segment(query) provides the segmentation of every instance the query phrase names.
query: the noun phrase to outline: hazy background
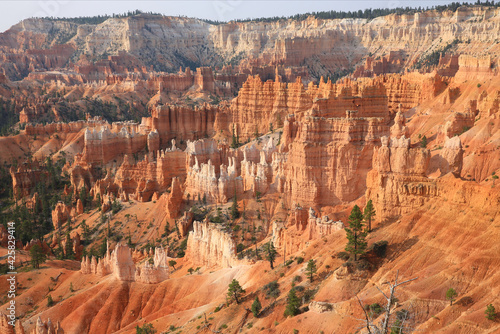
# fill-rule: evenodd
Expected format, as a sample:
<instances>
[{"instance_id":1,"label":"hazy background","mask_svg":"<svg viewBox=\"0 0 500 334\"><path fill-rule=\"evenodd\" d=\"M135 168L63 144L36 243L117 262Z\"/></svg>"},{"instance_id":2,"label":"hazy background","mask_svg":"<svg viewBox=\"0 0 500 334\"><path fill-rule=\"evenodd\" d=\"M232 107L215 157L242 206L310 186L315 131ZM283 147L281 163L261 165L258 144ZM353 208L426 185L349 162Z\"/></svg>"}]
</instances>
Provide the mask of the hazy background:
<instances>
[{"instance_id":1,"label":"hazy background","mask_svg":"<svg viewBox=\"0 0 500 334\"><path fill-rule=\"evenodd\" d=\"M447 4L453 1L405 1L399 0L387 1L297 1L283 0L279 1L231 0L222 0L198 1L194 0L174 1L163 0L151 1L127 1L119 0L111 1L89 0L85 1L71 0L4 1L0 0L0 32L7 30L13 25L26 18L51 16L56 17L67 17L90 16L121 13L138 9L142 11L150 11L175 16L181 15L185 16L223 21L238 19L278 16L286 16L315 11L337 10L350 11L369 8L384 8L429 6Z\"/></svg>"}]
</instances>

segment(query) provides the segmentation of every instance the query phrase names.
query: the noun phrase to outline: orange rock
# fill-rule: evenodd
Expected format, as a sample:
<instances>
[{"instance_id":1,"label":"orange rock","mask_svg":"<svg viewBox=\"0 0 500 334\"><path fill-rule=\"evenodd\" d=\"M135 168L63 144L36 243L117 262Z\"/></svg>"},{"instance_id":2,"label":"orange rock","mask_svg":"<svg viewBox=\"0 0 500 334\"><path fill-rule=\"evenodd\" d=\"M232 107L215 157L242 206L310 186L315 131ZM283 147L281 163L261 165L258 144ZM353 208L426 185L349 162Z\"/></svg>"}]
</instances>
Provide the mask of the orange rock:
<instances>
[{"instance_id":1,"label":"orange rock","mask_svg":"<svg viewBox=\"0 0 500 334\"><path fill-rule=\"evenodd\" d=\"M77 201L76 208L76 214L78 215L83 214L84 210L82 202L79 198Z\"/></svg>"},{"instance_id":2,"label":"orange rock","mask_svg":"<svg viewBox=\"0 0 500 334\"><path fill-rule=\"evenodd\" d=\"M52 220L55 231L56 230L60 229L65 222L69 219L70 214L67 206L62 202L58 202L55 208L52 212Z\"/></svg>"}]
</instances>

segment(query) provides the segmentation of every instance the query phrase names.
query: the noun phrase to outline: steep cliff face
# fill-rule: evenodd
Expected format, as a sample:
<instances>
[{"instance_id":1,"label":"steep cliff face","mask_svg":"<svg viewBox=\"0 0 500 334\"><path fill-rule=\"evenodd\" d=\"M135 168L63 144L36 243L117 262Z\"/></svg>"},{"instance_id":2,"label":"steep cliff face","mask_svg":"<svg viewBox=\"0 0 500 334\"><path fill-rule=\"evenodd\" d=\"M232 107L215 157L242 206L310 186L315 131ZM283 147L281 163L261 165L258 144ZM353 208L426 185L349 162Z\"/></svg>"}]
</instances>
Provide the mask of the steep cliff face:
<instances>
[{"instance_id":1,"label":"steep cliff face","mask_svg":"<svg viewBox=\"0 0 500 334\"><path fill-rule=\"evenodd\" d=\"M9 78L20 79L36 69L51 70L65 66L70 59L76 61L75 54L99 60L109 54L128 59L115 68L122 73L146 66L175 70L182 66L206 66L237 61L241 70L248 71L255 67L282 65L286 67L305 67L310 75L318 79L322 75L331 77L340 71L351 69L369 56L365 65L356 72L356 76L370 76L374 74L396 72L415 63L421 56L425 56L459 39L456 48L461 52L468 50L470 41L475 50L487 50L487 46L498 38L498 8L478 7L459 7L456 12L446 11L429 11L398 15L394 14L369 20L365 19L328 19L282 20L274 22L231 22L214 26L196 19L144 14L123 18L110 18L99 24L78 24L66 21L37 19L25 20L0 35L1 65ZM477 66L464 59L459 62L471 68ZM213 86L202 79L210 92Z\"/></svg>"},{"instance_id":2,"label":"steep cliff face","mask_svg":"<svg viewBox=\"0 0 500 334\"><path fill-rule=\"evenodd\" d=\"M435 180L430 179L426 177L426 171L429 165L430 159L430 152L424 148L410 148L410 140L403 137L398 139L382 137L382 146L374 150L373 161L373 169L367 175L367 183L366 198L371 199L376 207L379 208L380 217L383 219L401 215L401 214L410 212L439 195L439 190Z\"/></svg>"},{"instance_id":3,"label":"steep cliff face","mask_svg":"<svg viewBox=\"0 0 500 334\"><path fill-rule=\"evenodd\" d=\"M17 198L23 197L29 195L31 191L37 183L42 182L46 182L48 179L48 172L42 170L38 162L36 161L33 163L25 164L17 168L11 167L10 170L10 174L12 179L13 191L14 196Z\"/></svg>"},{"instance_id":4,"label":"steep cliff face","mask_svg":"<svg viewBox=\"0 0 500 334\"><path fill-rule=\"evenodd\" d=\"M220 226L207 222L203 222L193 221L193 229L189 234L186 256L194 265L205 266L211 268L215 267L222 268L226 268L231 267L237 263L236 250L236 244L231 235Z\"/></svg>"},{"instance_id":5,"label":"steep cliff face","mask_svg":"<svg viewBox=\"0 0 500 334\"><path fill-rule=\"evenodd\" d=\"M193 109L184 107L172 106L156 106L151 112L151 117L144 121L153 130L158 131L160 138L160 144L163 148L171 139L184 140L195 140L207 136L211 136L214 132L213 123L214 125L215 115L219 108L205 104Z\"/></svg>"},{"instance_id":6,"label":"steep cliff face","mask_svg":"<svg viewBox=\"0 0 500 334\"><path fill-rule=\"evenodd\" d=\"M118 193L123 197L128 197L131 193L135 199L142 201L150 201L154 193L160 194L166 191L172 182L173 178L178 177L184 178L186 169L185 164L186 159L185 154L182 150L176 148L174 143L171 149L161 150L156 152L157 158L152 160L146 155L144 160L134 163L131 161L133 160L130 156L126 156L120 168L118 169L114 178L114 183L118 188Z\"/></svg>"},{"instance_id":7,"label":"steep cliff face","mask_svg":"<svg viewBox=\"0 0 500 334\"><path fill-rule=\"evenodd\" d=\"M293 209L289 219L285 222L273 221L272 230L273 244L285 254L292 254L298 251L305 249L311 242L333 234L344 229L344 223L341 221L335 221L329 218L327 214L321 217L311 208L308 210L302 207L298 206Z\"/></svg>"}]
</instances>

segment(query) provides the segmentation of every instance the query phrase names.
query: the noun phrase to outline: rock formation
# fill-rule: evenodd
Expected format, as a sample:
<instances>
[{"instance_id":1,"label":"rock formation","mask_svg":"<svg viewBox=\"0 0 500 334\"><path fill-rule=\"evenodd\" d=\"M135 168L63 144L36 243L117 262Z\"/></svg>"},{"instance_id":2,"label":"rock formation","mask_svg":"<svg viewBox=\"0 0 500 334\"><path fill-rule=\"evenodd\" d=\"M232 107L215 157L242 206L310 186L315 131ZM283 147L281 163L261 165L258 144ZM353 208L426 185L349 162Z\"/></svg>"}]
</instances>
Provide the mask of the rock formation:
<instances>
[{"instance_id":1,"label":"rock formation","mask_svg":"<svg viewBox=\"0 0 500 334\"><path fill-rule=\"evenodd\" d=\"M297 206L292 210L292 214L287 222L273 221L272 230L273 242L275 246L288 254L305 249L310 242L332 234L336 231L340 231L344 229L344 223L341 221L333 221L326 215L321 217L317 217L316 213L312 207L307 210L302 207Z\"/></svg>"},{"instance_id":2,"label":"rock formation","mask_svg":"<svg viewBox=\"0 0 500 334\"><path fill-rule=\"evenodd\" d=\"M166 252L162 247L156 247L154 254L154 258L150 264L149 259L141 265L136 265L132 259L132 254L128 246L120 244L116 245L114 251L110 252L108 242L108 249L105 256L99 259L87 256L82 259L80 272L83 274L93 274L103 277L111 274L115 279L122 281L132 281L149 284L155 284L168 279L168 264Z\"/></svg>"},{"instance_id":3,"label":"rock formation","mask_svg":"<svg viewBox=\"0 0 500 334\"><path fill-rule=\"evenodd\" d=\"M384 218L397 216L403 213L407 213L416 208L422 206L425 202L438 195L438 188L434 180L426 178L426 171L430 162L430 152L424 148L410 148L410 140L403 136L399 139L393 138L382 137L382 146L375 149L373 157L373 169L367 175L367 185L366 198L372 200L375 207L379 208L379 217Z\"/></svg>"},{"instance_id":4,"label":"rock formation","mask_svg":"<svg viewBox=\"0 0 500 334\"><path fill-rule=\"evenodd\" d=\"M16 198L23 197L29 195L31 191L37 183L41 182L45 182L48 178L48 172L41 169L39 164L36 160L35 162L21 165L17 169L13 167L10 168L10 174L12 179L13 189L13 193Z\"/></svg>"},{"instance_id":5,"label":"rock formation","mask_svg":"<svg viewBox=\"0 0 500 334\"><path fill-rule=\"evenodd\" d=\"M70 211L66 205L62 202L58 202L55 208L52 212L52 220L54 227L55 231L59 229L66 223L70 216Z\"/></svg>"},{"instance_id":6,"label":"rock formation","mask_svg":"<svg viewBox=\"0 0 500 334\"><path fill-rule=\"evenodd\" d=\"M186 252L186 256L194 265L203 266L210 268L216 267L223 268L231 267L237 263L236 250L236 243L232 238L230 233L224 231L223 227L213 223L193 221L193 230L189 232L188 243Z\"/></svg>"}]
</instances>

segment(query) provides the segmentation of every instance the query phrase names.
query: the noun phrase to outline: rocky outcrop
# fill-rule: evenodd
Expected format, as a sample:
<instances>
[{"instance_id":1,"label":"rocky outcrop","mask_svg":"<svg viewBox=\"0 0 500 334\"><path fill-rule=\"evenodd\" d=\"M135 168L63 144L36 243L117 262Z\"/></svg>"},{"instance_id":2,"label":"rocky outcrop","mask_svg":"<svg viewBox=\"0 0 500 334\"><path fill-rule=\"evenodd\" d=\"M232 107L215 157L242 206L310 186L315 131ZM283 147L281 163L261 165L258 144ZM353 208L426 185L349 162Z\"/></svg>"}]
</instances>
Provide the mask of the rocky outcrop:
<instances>
[{"instance_id":1,"label":"rocky outcrop","mask_svg":"<svg viewBox=\"0 0 500 334\"><path fill-rule=\"evenodd\" d=\"M51 321L49 317L46 322L43 322L40 317L38 317L34 328L30 331L26 332L24 328L19 320L15 320L15 327L8 323L10 321L6 315L0 313L0 333L5 334L23 334L27 333L31 334L64 334L64 330L63 330L59 321L54 325Z\"/></svg>"},{"instance_id":2,"label":"rocky outcrop","mask_svg":"<svg viewBox=\"0 0 500 334\"><path fill-rule=\"evenodd\" d=\"M458 70L455 75L456 80L460 81L464 81L474 79L484 80L493 76L494 72L492 68L492 59L490 55L484 56L460 55L458 58Z\"/></svg>"},{"instance_id":3,"label":"rocky outcrop","mask_svg":"<svg viewBox=\"0 0 500 334\"><path fill-rule=\"evenodd\" d=\"M48 181L48 172L43 170L40 165L37 161L31 163L27 163L20 166L17 169L13 167L10 168L10 174L12 179L13 193L16 198L24 197L25 196L30 195L31 191L37 183L44 182Z\"/></svg>"},{"instance_id":4,"label":"rocky outcrop","mask_svg":"<svg viewBox=\"0 0 500 334\"><path fill-rule=\"evenodd\" d=\"M131 155L140 151L146 147L148 136L147 130L135 123L113 123L111 130L108 126L104 126L99 129L85 129L83 159L88 163L106 163L112 160L118 155L127 154Z\"/></svg>"},{"instance_id":5,"label":"rocky outcrop","mask_svg":"<svg viewBox=\"0 0 500 334\"><path fill-rule=\"evenodd\" d=\"M64 334L64 330L62 329L61 325L58 320L55 326L53 324L50 319L48 317L47 322L43 322L40 317L38 317L35 328L29 333L32 334Z\"/></svg>"},{"instance_id":6,"label":"rocky outcrop","mask_svg":"<svg viewBox=\"0 0 500 334\"><path fill-rule=\"evenodd\" d=\"M193 213L189 211L185 211L183 216L179 219L177 221L177 227L180 234L182 238L188 235L190 229L192 225L194 218L194 217Z\"/></svg>"},{"instance_id":7,"label":"rocky outcrop","mask_svg":"<svg viewBox=\"0 0 500 334\"><path fill-rule=\"evenodd\" d=\"M135 277L135 281L148 284L156 284L168 279L169 272L168 267L168 261L167 257L166 252L162 247L157 247L154 252L154 256L152 260L148 259L149 260L144 261L143 265L136 268Z\"/></svg>"},{"instance_id":8,"label":"rocky outcrop","mask_svg":"<svg viewBox=\"0 0 500 334\"><path fill-rule=\"evenodd\" d=\"M52 219L53 225L55 230L59 230L66 223L70 217L70 211L68 207L62 202L58 202L52 212Z\"/></svg>"},{"instance_id":9,"label":"rocky outcrop","mask_svg":"<svg viewBox=\"0 0 500 334\"><path fill-rule=\"evenodd\" d=\"M296 204L301 206L332 205L353 200L363 194L366 188L364 177L371 168L371 161L374 149L378 144L381 136L388 134L389 129L384 118L366 117L352 117L348 113L346 117L332 118L326 118L311 116L305 117L299 122L291 118L285 125L281 149L288 150L288 156L275 175L281 180L277 191L285 193L288 205L292 207Z\"/></svg>"},{"instance_id":10,"label":"rocky outcrop","mask_svg":"<svg viewBox=\"0 0 500 334\"><path fill-rule=\"evenodd\" d=\"M439 155L442 159L440 159L440 163L439 168L442 175L443 175L449 172L454 173L452 174L459 178L462 170L463 156L464 152L462 148L460 137L456 136L452 138L446 138L444 144L443 148Z\"/></svg>"},{"instance_id":11,"label":"rocky outcrop","mask_svg":"<svg viewBox=\"0 0 500 334\"><path fill-rule=\"evenodd\" d=\"M132 281L149 284L155 284L168 279L168 264L166 252L162 247L157 247L154 252L154 257L150 263L148 259L143 265L136 265L132 258L132 254L128 246L121 244L116 245L114 251L110 252L108 242L108 249L105 256L99 259L86 257L82 259L80 272L83 274L93 274L103 277L111 274L115 279L122 281Z\"/></svg>"},{"instance_id":12,"label":"rocky outcrop","mask_svg":"<svg viewBox=\"0 0 500 334\"><path fill-rule=\"evenodd\" d=\"M184 178L186 169L185 160L186 162L186 156L184 152L175 147L175 141L174 141L171 149L160 150L156 152L156 159L151 159L150 155L146 155L144 159L134 164L131 157L127 155L125 156L122 164L118 170L113 181L116 186L118 192L122 197L127 198L131 193L133 198L140 201L150 201L154 193L160 194L166 191L171 184L173 179L177 177Z\"/></svg>"},{"instance_id":13,"label":"rocky outcrop","mask_svg":"<svg viewBox=\"0 0 500 334\"><path fill-rule=\"evenodd\" d=\"M450 138L456 135L459 135L471 128L474 125L475 115L473 112L453 112L448 118L452 118L446 122L443 128L442 133L446 139L446 136Z\"/></svg>"},{"instance_id":14,"label":"rocky outcrop","mask_svg":"<svg viewBox=\"0 0 500 334\"><path fill-rule=\"evenodd\" d=\"M366 194L366 198L372 200L375 208L377 208L377 214L381 219L397 216L411 211L438 195L438 189L436 182L426 177L426 170L428 169L430 161L430 152L424 148L410 148L410 140L403 136L400 139L383 137L381 147L375 149L373 157L373 170L368 173L366 181L367 187Z\"/></svg>"},{"instance_id":15,"label":"rocky outcrop","mask_svg":"<svg viewBox=\"0 0 500 334\"><path fill-rule=\"evenodd\" d=\"M306 248L310 242L332 234L336 232L344 229L344 225L342 221L335 221L331 219L326 215L319 218L313 208L306 209L302 207L298 206L293 209L289 219L285 222L277 221L273 221L272 229L273 243L276 247L286 253L285 255L293 253Z\"/></svg>"},{"instance_id":16,"label":"rocky outcrop","mask_svg":"<svg viewBox=\"0 0 500 334\"><path fill-rule=\"evenodd\" d=\"M211 136L214 132L214 126L215 116L218 111L218 107L204 104L193 109L187 107L177 106L159 105L151 109L151 117L143 120L143 124L158 132L160 140L160 147L165 147L168 142L173 139L180 140L195 140L207 136Z\"/></svg>"},{"instance_id":17,"label":"rocky outcrop","mask_svg":"<svg viewBox=\"0 0 500 334\"><path fill-rule=\"evenodd\" d=\"M193 230L189 232L188 243L186 253L186 257L195 265L199 266L224 268L231 267L237 263L236 248L236 244L229 232L224 230L223 226L207 222L193 221Z\"/></svg>"},{"instance_id":18,"label":"rocky outcrop","mask_svg":"<svg viewBox=\"0 0 500 334\"><path fill-rule=\"evenodd\" d=\"M183 201L182 197L183 193L180 180L177 178L173 178L172 183L170 190L170 193L165 194L165 203L166 201L165 210L168 218L172 219L177 217L180 211L181 205Z\"/></svg>"},{"instance_id":19,"label":"rocky outcrop","mask_svg":"<svg viewBox=\"0 0 500 334\"><path fill-rule=\"evenodd\" d=\"M369 57L365 60L365 64L357 67L352 76L356 78L363 77L371 77L383 74L394 73L398 73L402 70L405 63L405 54L402 50L400 51L390 51L388 55L383 56L376 59L373 57Z\"/></svg>"}]
</instances>

